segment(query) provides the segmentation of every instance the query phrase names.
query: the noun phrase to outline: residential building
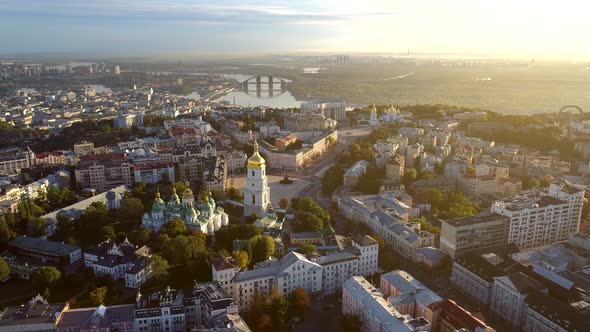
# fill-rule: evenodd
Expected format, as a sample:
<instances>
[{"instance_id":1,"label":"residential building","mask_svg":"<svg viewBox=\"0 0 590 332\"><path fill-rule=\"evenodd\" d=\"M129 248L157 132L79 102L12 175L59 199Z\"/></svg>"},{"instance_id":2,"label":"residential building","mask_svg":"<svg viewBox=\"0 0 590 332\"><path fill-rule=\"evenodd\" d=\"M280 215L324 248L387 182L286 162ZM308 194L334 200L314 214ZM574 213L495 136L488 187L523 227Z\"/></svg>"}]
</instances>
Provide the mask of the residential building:
<instances>
[{"instance_id":1,"label":"residential building","mask_svg":"<svg viewBox=\"0 0 590 332\"><path fill-rule=\"evenodd\" d=\"M359 160L348 169L344 174L344 186L354 187L358 185L360 178L366 171L369 166L369 162L364 160Z\"/></svg>"},{"instance_id":2,"label":"residential building","mask_svg":"<svg viewBox=\"0 0 590 332\"><path fill-rule=\"evenodd\" d=\"M377 241L371 237L367 235L361 236L354 236L352 240L352 246L360 252L357 275L364 276L369 276L377 273L378 269L378 263L379 245Z\"/></svg>"},{"instance_id":3,"label":"residential building","mask_svg":"<svg viewBox=\"0 0 590 332\"><path fill-rule=\"evenodd\" d=\"M430 307L432 304L443 300L440 296L425 286L404 270L396 270L391 272L383 274L380 279L380 291L392 306L396 310L402 314L406 314L416 318L421 317L433 317L434 313Z\"/></svg>"},{"instance_id":4,"label":"residential building","mask_svg":"<svg viewBox=\"0 0 590 332\"><path fill-rule=\"evenodd\" d=\"M182 201L178 196L174 187L169 201L167 204L161 199L159 191L156 192L154 201L151 211L144 213L142 220L142 224L146 229L157 232L162 226L172 219L180 218L188 229L197 230L209 235L212 235L223 226L227 226L229 222L229 217L222 207L217 206L215 201L209 191L205 196L204 200L199 200L195 202L194 194L190 188L190 184L187 181L186 188L182 194Z\"/></svg>"},{"instance_id":5,"label":"residential building","mask_svg":"<svg viewBox=\"0 0 590 332\"><path fill-rule=\"evenodd\" d=\"M573 301L566 301L560 300L555 297L539 292L532 292L528 294L526 301L527 305L523 326L524 332L556 332L579 331L587 331L590 327L590 305L587 299L577 299Z\"/></svg>"},{"instance_id":6,"label":"residential building","mask_svg":"<svg viewBox=\"0 0 590 332\"><path fill-rule=\"evenodd\" d=\"M91 307L71 309L62 312L59 322L57 324L56 332L69 332L73 331L84 332L91 332L95 331L106 332L134 332L134 304L124 304L109 306L100 305L97 307Z\"/></svg>"},{"instance_id":7,"label":"residential building","mask_svg":"<svg viewBox=\"0 0 590 332\"><path fill-rule=\"evenodd\" d=\"M215 283L196 283L192 289L175 290L168 288L148 294L142 294L138 293L134 313L135 331L159 332L164 331L226 331L231 332L236 331L250 331L238 314L238 306L234 299Z\"/></svg>"},{"instance_id":8,"label":"residential building","mask_svg":"<svg viewBox=\"0 0 590 332\"><path fill-rule=\"evenodd\" d=\"M28 148L25 150L16 149L12 149L4 150L0 151L0 175L10 175L18 173L21 169L25 168L29 168L34 165L36 161L34 153Z\"/></svg>"},{"instance_id":9,"label":"residential building","mask_svg":"<svg viewBox=\"0 0 590 332\"><path fill-rule=\"evenodd\" d=\"M309 293L317 293L322 291L322 267L317 263L311 261L301 254L291 251L279 260L267 261L252 270L239 271L239 269L233 260L226 258L220 258L213 263L212 270L212 277L214 282L218 282L223 289L237 301L241 311L246 311L253 303L255 295L270 296L273 289L283 296L289 296L296 288L303 288Z\"/></svg>"},{"instance_id":10,"label":"residential building","mask_svg":"<svg viewBox=\"0 0 590 332\"><path fill-rule=\"evenodd\" d=\"M310 114L288 113L283 116L284 128L290 131L300 131L317 130L321 130L325 128L325 119L324 115L318 114Z\"/></svg>"},{"instance_id":11,"label":"residential building","mask_svg":"<svg viewBox=\"0 0 590 332\"><path fill-rule=\"evenodd\" d=\"M74 152L78 157L91 154L94 154L94 143L90 142L84 142L86 141L77 144L74 144Z\"/></svg>"},{"instance_id":12,"label":"residential building","mask_svg":"<svg viewBox=\"0 0 590 332\"><path fill-rule=\"evenodd\" d=\"M254 214L258 216L263 216L271 206L270 188L268 184L266 173L266 163L264 158L260 154L258 148L258 144L255 140L253 155L248 159L246 184L244 188L244 216L250 216Z\"/></svg>"},{"instance_id":13,"label":"residential building","mask_svg":"<svg viewBox=\"0 0 590 332\"><path fill-rule=\"evenodd\" d=\"M423 317L413 318L409 315L404 315L400 313L384 298L383 294L362 277L356 276L346 281L343 285L342 290L342 315L354 315L359 317L362 324L361 331L372 332L387 332L431 331L431 324Z\"/></svg>"},{"instance_id":14,"label":"residential building","mask_svg":"<svg viewBox=\"0 0 590 332\"><path fill-rule=\"evenodd\" d=\"M154 184L164 180L165 179L173 183L175 182L174 167L173 163L157 162L148 162L144 163L133 164L134 182L142 182Z\"/></svg>"},{"instance_id":15,"label":"residential building","mask_svg":"<svg viewBox=\"0 0 590 332\"><path fill-rule=\"evenodd\" d=\"M495 277L492 293L491 302L491 310L497 314L507 322L514 328L520 328L525 321L527 313L527 307L526 300L528 295L534 292L547 292L547 288L543 284L523 273L519 272L503 276Z\"/></svg>"},{"instance_id":16,"label":"residential building","mask_svg":"<svg viewBox=\"0 0 590 332\"><path fill-rule=\"evenodd\" d=\"M399 181L404 176L405 168L405 158L400 155L393 155L390 159L386 161L385 165L386 171L386 178L395 181Z\"/></svg>"},{"instance_id":17,"label":"residential building","mask_svg":"<svg viewBox=\"0 0 590 332\"><path fill-rule=\"evenodd\" d=\"M75 173L76 182L83 187L89 187L100 191L122 185L131 186L133 182L132 165L127 161L125 153L108 153L110 154L86 155L80 158L80 164L76 166Z\"/></svg>"},{"instance_id":18,"label":"residential building","mask_svg":"<svg viewBox=\"0 0 590 332\"><path fill-rule=\"evenodd\" d=\"M508 242L517 244L522 249L540 246L561 241L567 240L570 235L578 231L581 218L581 213L585 191L572 186L552 183L547 192L539 192L534 190L526 191L505 200L495 201L490 211L509 217L510 221L508 236Z\"/></svg>"},{"instance_id":19,"label":"residential building","mask_svg":"<svg viewBox=\"0 0 590 332\"><path fill-rule=\"evenodd\" d=\"M453 264L452 273L450 279L453 284L460 290L469 295L484 305L488 305L491 301L494 278L499 276L503 276L513 272L523 271L524 267L509 257L510 254L518 252L518 248L513 244L504 244L493 247L470 252L456 258Z\"/></svg>"},{"instance_id":20,"label":"residential building","mask_svg":"<svg viewBox=\"0 0 590 332\"><path fill-rule=\"evenodd\" d=\"M519 193L522 189L522 183L519 179L505 178L498 178L490 175L478 176L474 174L465 174L458 177L458 190L469 197L476 197L485 194L499 194L503 196L510 196Z\"/></svg>"},{"instance_id":21,"label":"residential building","mask_svg":"<svg viewBox=\"0 0 590 332\"><path fill-rule=\"evenodd\" d=\"M404 196L408 196L403 193L391 192L386 192L374 195L368 195L345 197L338 198L338 207L341 213L348 219L358 222L369 224L373 223L373 213L380 211L381 212L388 213L405 221L409 221L412 209L407 203L411 204L411 197L409 202Z\"/></svg>"},{"instance_id":22,"label":"residential building","mask_svg":"<svg viewBox=\"0 0 590 332\"><path fill-rule=\"evenodd\" d=\"M0 315L0 331L28 332L51 331L55 331L57 326L61 320L63 314L69 310L69 303L63 303L50 304L42 296L38 295L24 305L20 306L8 306Z\"/></svg>"},{"instance_id":23,"label":"residential building","mask_svg":"<svg viewBox=\"0 0 590 332\"><path fill-rule=\"evenodd\" d=\"M383 211L377 211L372 214L369 224L367 223L371 230L382 237L388 246L402 256L413 261L418 261L416 249L424 247L429 247L434 245L434 234L420 230L420 224L413 222L405 222L399 217Z\"/></svg>"},{"instance_id":24,"label":"residential building","mask_svg":"<svg viewBox=\"0 0 590 332\"><path fill-rule=\"evenodd\" d=\"M111 240L104 241L96 246L88 247L83 250L85 266L91 268L96 275L109 275L115 280L125 279L125 286L129 288L139 288L149 278L150 270L148 262L150 255L150 250L146 245L138 248L125 239L122 243L118 244Z\"/></svg>"},{"instance_id":25,"label":"residential building","mask_svg":"<svg viewBox=\"0 0 590 332\"><path fill-rule=\"evenodd\" d=\"M405 163L406 167L410 168L414 168L417 167L416 161L424 151L424 145L418 143L414 143L406 148L406 156Z\"/></svg>"},{"instance_id":26,"label":"residential building","mask_svg":"<svg viewBox=\"0 0 590 332\"><path fill-rule=\"evenodd\" d=\"M322 277L322 287L321 291L327 294L332 294L341 289L343 284L350 278L358 274L359 274L359 257L360 256L348 251L345 251L337 253L331 254L312 259L313 262L319 264L322 268L321 279Z\"/></svg>"},{"instance_id":27,"label":"residential building","mask_svg":"<svg viewBox=\"0 0 590 332\"><path fill-rule=\"evenodd\" d=\"M44 152L35 154L35 164L40 165L65 165L68 163L64 154L62 151L55 151L53 152Z\"/></svg>"},{"instance_id":28,"label":"residential building","mask_svg":"<svg viewBox=\"0 0 590 332\"><path fill-rule=\"evenodd\" d=\"M452 332L456 331L473 332L493 332L497 331L488 325L479 317L459 306L453 301L445 298L444 300L431 304L430 308L434 314L432 321L433 331L442 332Z\"/></svg>"},{"instance_id":29,"label":"residential building","mask_svg":"<svg viewBox=\"0 0 590 332\"><path fill-rule=\"evenodd\" d=\"M510 218L494 213L481 213L474 216L464 217L448 220L441 221L440 249L453 258L469 251L497 245L507 243Z\"/></svg>"}]
</instances>

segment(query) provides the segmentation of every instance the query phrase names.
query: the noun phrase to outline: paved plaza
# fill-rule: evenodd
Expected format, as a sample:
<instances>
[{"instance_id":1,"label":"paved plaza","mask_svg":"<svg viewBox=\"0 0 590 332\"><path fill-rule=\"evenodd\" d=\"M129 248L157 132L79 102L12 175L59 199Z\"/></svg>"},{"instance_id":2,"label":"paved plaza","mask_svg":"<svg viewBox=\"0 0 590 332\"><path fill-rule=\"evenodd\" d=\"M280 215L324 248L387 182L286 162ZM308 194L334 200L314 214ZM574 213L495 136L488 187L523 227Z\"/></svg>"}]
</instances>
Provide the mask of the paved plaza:
<instances>
[{"instance_id":1,"label":"paved plaza","mask_svg":"<svg viewBox=\"0 0 590 332\"><path fill-rule=\"evenodd\" d=\"M307 180L298 178L289 178L294 181L292 184L283 184L279 183L285 176L271 175L267 175L270 191L271 201L274 207L278 207L278 203L281 198L285 198L290 199L297 196L304 188L311 184L311 182ZM232 179L228 179L228 183L227 188L232 186L243 192L246 176L244 173Z\"/></svg>"}]
</instances>

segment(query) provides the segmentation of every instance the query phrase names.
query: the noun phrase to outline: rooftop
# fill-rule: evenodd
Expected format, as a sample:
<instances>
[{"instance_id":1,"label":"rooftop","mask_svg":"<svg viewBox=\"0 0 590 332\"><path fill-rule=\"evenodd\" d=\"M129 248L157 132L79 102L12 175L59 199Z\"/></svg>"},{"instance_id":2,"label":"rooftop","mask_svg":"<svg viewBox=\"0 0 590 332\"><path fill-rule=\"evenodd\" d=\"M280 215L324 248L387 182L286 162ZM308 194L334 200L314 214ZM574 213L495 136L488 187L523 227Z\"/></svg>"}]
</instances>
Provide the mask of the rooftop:
<instances>
[{"instance_id":1,"label":"rooftop","mask_svg":"<svg viewBox=\"0 0 590 332\"><path fill-rule=\"evenodd\" d=\"M56 256L67 256L76 251L81 249L79 247L63 243L46 240L41 238L37 238L24 236L21 236L16 238L9 242L9 246L29 251L34 251Z\"/></svg>"},{"instance_id":2,"label":"rooftop","mask_svg":"<svg viewBox=\"0 0 590 332\"><path fill-rule=\"evenodd\" d=\"M38 296L24 306L19 306L7 307L0 315L0 330L12 330L11 325L51 324L56 322L56 320L65 309L66 311L68 307L67 303L49 304L40 297Z\"/></svg>"},{"instance_id":3,"label":"rooftop","mask_svg":"<svg viewBox=\"0 0 590 332\"><path fill-rule=\"evenodd\" d=\"M480 213L473 216L457 218L448 220L444 220L443 222L448 224L454 227L461 227L479 224L485 223L496 222L501 222L508 223L510 220L510 218L496 213L488 212Z\"/></svg>"}]
</instances>

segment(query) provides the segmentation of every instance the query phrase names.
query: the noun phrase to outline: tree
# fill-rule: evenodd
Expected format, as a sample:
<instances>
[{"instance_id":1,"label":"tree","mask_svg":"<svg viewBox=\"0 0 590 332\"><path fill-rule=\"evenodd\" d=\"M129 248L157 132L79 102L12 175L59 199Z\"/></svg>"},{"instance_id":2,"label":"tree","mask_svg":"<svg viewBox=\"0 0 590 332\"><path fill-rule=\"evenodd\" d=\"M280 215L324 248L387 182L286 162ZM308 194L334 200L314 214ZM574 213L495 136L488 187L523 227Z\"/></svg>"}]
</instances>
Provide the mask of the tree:
<instances>
[{"instance_id":1,"label":"tree","mask_svg":"<svg viewBox=\"0 0 590 332\"><path fill-rule=\"evenodd\" d=\"M147 244L150 238L150 234L148 230L144 228L140 228L129 233L128 238L130 241L136 245L141 246Z\"/></svg>"},{"instance_id":2,"label":"tree","mask_svg":"<svg viewBox=\"0 0 590 332\"><path fill-rule=\"evenodd\" d=\"M343 184L344 178L343 179L344 172L341 168L337 166L333 166L325 172L321 180L321 190L323 194L331 195L335 190Z\"/></svg>"},{"instance_id":3,"label":"tree","mask_svg":"<svg viewBox=\"0 0 590 332\"><path fill-rule=\"evenodd\" d=\"M366 169L366 172L361 175L358 183L354 190L367 194L378 194L381 186L381 180L384 176L383 171L371 166Z\"/></svg>"},{"instance_id":4,"label":"tree","mask_svg":"<svg viewBox=\"0 0 590 332\"><path fill-rule=\"evenodd\" d=\"M231 187L227 189L226 190L226 197L231 200L239 202L242 202L243 200L243 196L239 189L234 188L236 187Z\"/></svg>"},{"instance_id":5,"label":"tree","mask_svg":"<svg viewBox=\"0 0 590 332\"><path fill-rule=\"evenodd\" d=\"M184 223L181 219L173 219L164 224L160 229L160 234L165 234L169 236L170 237L175 237L179 235L182 235L186 233L186 227Z\"/></svg>"},{"instance_id":6,"label":"tree","mask_svg":"<svg viewBox=\"0 0 590 332\"><path fill-rule=\"evenodd\" d=\"M151 271L151 277L159 281L164 281L167 279L168 275L169 264L167 260L158 255L152 255L149 260Z\"/></svg>"},{"instance_id":7,"label":"tree","mask_svg":"<svg viewBox=\"0 0 590 332\"><path fill-rule=\"evenodd\" d=\"M47 220L44 219L39 217L33 217L28 219L27 226L27 233L32 236L37 237L42 236L47 234L47 230L48 224Z\"/></svg>"},{"instance_id":8,"label":"tree","mask_svg":"<svg viewBox=\"0 0 590 332\"><path fill-rule=\"evenodd\" d=\"M324 226L324 221L318 217L312 214L306 213L297 213L295 217L292 222L292 227L295 232L317 232L323 230Z\"/></svg>"},{"instance_id":9,"label":"tree","mask_svg":"<svg viewBox=\"0 0 590 332\"><path fill-rule=\"evenodd\" d=\"M523 185L523 189L527 189L536 188L540 187L541 184L539 180L533 177L527 176L522 179Z\"/></svg>"},{"instance_id":10,"label":"tree","mask_svg":"<svg viewBox=\"0 0 590 332\"><path fill-rule=\"evenodd\" d=\"M306 243L302 245L296 250L296 251L304 255L308 255L310 254L317 253L318 251L317 247L311 244Z\"/></svg>"},{"instance_id":11,"label":"tree","mask_svg":"<svg viewBox=\"0 0 590 332\"><path fill-rule=\"evenodd\" d=\"M0 281L4 279L9 276L10 272L9 266L8 265L4 259L0 255Z\"/></svg>"},{"instance_id":12,"label":"tree","mask_svg":"<svg viewBox=\"0 0 590 332\"><path fill-rule=\"evenodd\" d=\"M124 221L138 221L142 216L144 212L144 206L141 200L137 198L125 195L121 201L121 207L117 212L119 220Z\"/></svg>"},{"instance_id":13,"label":"tree","mask_svg":"<svg viewBox=\"0 0 590 332\"><path fill-rule=\"evenodd\" d=\"M343 332L361 332L362 328L362 323L358 315L344 315L340 317L340 326Z\"/></svg>"},{"instance_id":14,"label":"tree","mask_svg":"<svg viewBox=\"0 0 590 332\"><path fill-rule=\"evenodd\" d=\"M90 303L94 306L98 306L105 303L105 300L108 292L108 288L106 287L99 287L95 289L89 294Z\"/></svg>"},{"instance_id":15,"label":"tree","mask_svg":"<svg viewBox=\"0 0 590 332\"><path fill-rule=\"evenodd\" d=\"M410 168L406 169L402 178L402 182L407 189L416 179L417 177L417 170L414 168Z\"/></svg>"},{"instance_id":16,"label":"tree","mask_svg":"<svg viewBox=\"0 0 590 332\"><path fill-rule=\"evenodd\" d=\"M272 237L264 235L258 235L249 240L248 243L252 251L251 261L251 265L268 259L269 257L274 255L275 251L275 247L274 240Z\"/></svg>"},{"instance_id":17,"label":"tree","mask_svg":"<svg viewBox=\"0 0 590 332\"><path fill-rule=\"evenodd\" d=\"M54 267L50 266L44 266L39 268L32 273L31 279L33 287L37 292L42 293L46 291L49 288L54 285L60 280L61 276L61 272Z\"/></svg>"},{"instance_id":18,"label":"tree","mask_svg":"<svg viewBox=\"0 0 590 332\"><path fill-rule=\"evenodd\" d=\"M241 269L247 269L248 266L250 262L250 259L247 251L241 250L235 250L232 252L232 256L238 265Z\"/></svg>"},{"instance_id":19,"label":"tree","mask_svg":"<svg viewBox=\"0 0 590 332\"><path fill-rule=\"evenodd\" d=\"M0 218L0 248L4 248L4 247L8 242L12 236L11 232L4 218Z\"/></svg>"},{"instance_id":20,"label":"tree","mask_svg":"<svg viewBox=\"0 0 590 332\"><path fill-rule=\"evenodd\" d=\"M281 198L279 202L279 206L281 209L285 209L287 208L289 204L289 200L286 198Z\"/></svg>"},{"instance_id":21,"label":"tree","mask_svg":"<svg viewBox=\"0 0 590 332\"><path fill-rule=\"evenodd\" d=\"M223 227L215 233L215 241L218 249L224 249L231 253L233 248L233 244L234 240L248 240L254 237L254 236L261 235L260 229L259 229L253 224L245 224L237 225L231 224L226 227Z\"/></svg>"},{"instance_id":22,"label":"tree","mask_svg":"<svg viewBox=\"0 0 590 332\"><path fill-rule=\"evenodd\" d=\"M100 237L104 240L114 240L116 237L116 232L113 226L106 226L101 229L101 235Z\"/></svg>"},{"instance_id":23,"label":"tree","mask_svg":"<svg viewBox=\"0 0 590 332\"><path fill-rule=\"evenodd\" d=\"M296 288L292 293L289 300L292 307L297 314L302 315L304 312L305 308L309 305L310 301L310 300L309 296L304 288Z\"/></svg>"},{"instance_id":24,"label":"tree","mask_svg":"<svg viewBox=\"0 0 590 332\"><path fill-rule=\"evenodd\" d=\"M433 209L438 209L442 206L443 198L444 200L443 194L440 190L436 189L432 189L425 193L425 198L428 203L430 203Z\"/></svg>"}]
</instances>

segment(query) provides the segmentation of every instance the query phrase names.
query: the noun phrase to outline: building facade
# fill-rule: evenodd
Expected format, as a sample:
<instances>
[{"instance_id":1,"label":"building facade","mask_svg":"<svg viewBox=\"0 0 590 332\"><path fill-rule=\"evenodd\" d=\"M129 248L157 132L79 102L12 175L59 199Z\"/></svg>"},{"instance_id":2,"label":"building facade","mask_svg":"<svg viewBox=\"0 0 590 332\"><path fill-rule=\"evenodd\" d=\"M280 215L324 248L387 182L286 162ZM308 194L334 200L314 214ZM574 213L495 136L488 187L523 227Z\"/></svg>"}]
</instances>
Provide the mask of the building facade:
<instances>
[{"instance_id":1,"label":"building facade","mask_svg":"<svg viewBox=\"0 0 590 332\"><path fill-rule=\"evenodd\" d=\"M270 189L266 174L266 162L259 153L258 144L255 140L253 155L248 159L247 170L246 184L244 188L244 216L250 216L254 214L258 216L264 216L271 206Z\"/></svg>"}]
</instances>

